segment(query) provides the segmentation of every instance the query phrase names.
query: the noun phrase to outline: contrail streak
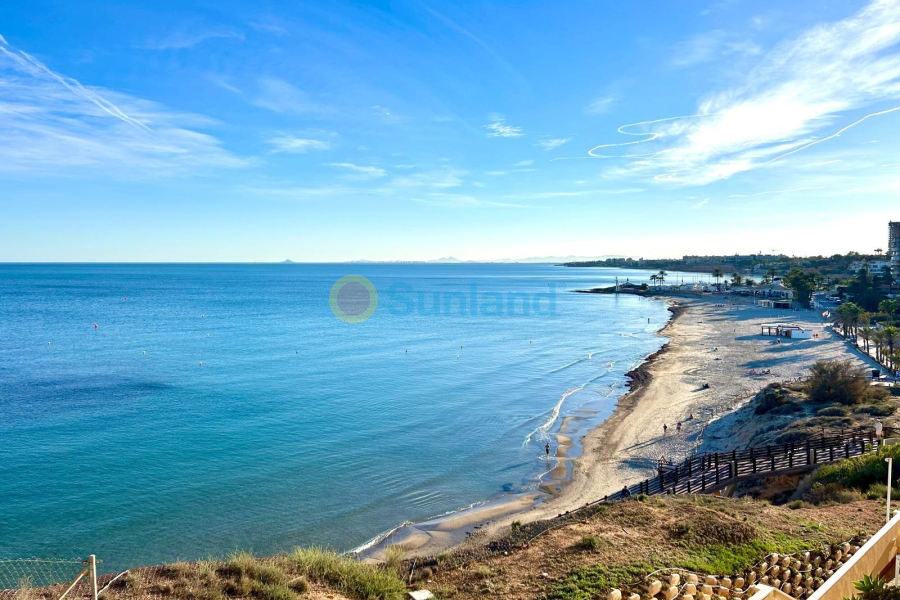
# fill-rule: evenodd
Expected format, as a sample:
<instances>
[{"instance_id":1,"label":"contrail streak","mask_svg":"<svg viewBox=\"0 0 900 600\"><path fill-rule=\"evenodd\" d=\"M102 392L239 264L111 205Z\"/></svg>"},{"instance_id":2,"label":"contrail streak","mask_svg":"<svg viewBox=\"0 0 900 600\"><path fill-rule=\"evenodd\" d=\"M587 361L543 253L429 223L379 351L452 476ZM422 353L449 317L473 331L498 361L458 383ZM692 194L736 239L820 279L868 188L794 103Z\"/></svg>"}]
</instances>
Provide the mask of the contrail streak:
<instances>
[{"instance_id":1,"label":"contrail streak","mask_svg":"<svg viewBox=\"0 0 900 600\"><path fill-rule=\"evenodd\" d=\"M59 82L73 93L89 101L108 114L133 126L150 131L150 128L143 123L127 115L114 104L87 89L80 83L73 79L64 77L52 71L37 59L22 51L11 52L5 47L0 45L1 52L25 68L34 72L44 73Z\"/></svg>"},{"instance_id":2,"label":"contrail streak","mask_svg":"<svg viewBox=\"0 0 900 600\"><path fill-rule=\"evenodd\" d=\"M804 145L789 152L785 153L766 161L763 165L766 165L801 151L808 148L839 136L844 132L848 130L871 117L878 116L900 110L900 106L893 108L868 114L841 129L835 133L819 140L814 141Z\"/></svg>"}]
</instances>

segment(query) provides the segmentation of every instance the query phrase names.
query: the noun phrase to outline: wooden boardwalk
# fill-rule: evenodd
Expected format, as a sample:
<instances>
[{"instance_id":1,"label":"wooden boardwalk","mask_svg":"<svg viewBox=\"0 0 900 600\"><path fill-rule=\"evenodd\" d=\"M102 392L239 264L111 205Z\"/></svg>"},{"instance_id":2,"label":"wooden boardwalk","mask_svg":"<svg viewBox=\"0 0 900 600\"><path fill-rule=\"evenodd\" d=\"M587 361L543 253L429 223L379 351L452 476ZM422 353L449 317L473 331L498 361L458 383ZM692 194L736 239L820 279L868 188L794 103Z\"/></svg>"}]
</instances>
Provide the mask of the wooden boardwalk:
<instances>
[{"instance_id":1,"label":"wooden boardwalk","mask_svg":"<svg viewBox=\"0 0 900 600\"><path fill-rule=\"evenodd\" d=\"M817 435L801 441L716 453L708 453L692 456L678 463L661 465L656 476L628 487L629 495L645 494L649 495L695 493L713 493L738 482L771 475L795 473L810 470L815 466L876 451L883 443L883 439L877 439L873 428L834 431ZM622 490L591 504L623 499L626 495ZM882 435L894 435L886 427Z\"/></svg>"}]
</instances>

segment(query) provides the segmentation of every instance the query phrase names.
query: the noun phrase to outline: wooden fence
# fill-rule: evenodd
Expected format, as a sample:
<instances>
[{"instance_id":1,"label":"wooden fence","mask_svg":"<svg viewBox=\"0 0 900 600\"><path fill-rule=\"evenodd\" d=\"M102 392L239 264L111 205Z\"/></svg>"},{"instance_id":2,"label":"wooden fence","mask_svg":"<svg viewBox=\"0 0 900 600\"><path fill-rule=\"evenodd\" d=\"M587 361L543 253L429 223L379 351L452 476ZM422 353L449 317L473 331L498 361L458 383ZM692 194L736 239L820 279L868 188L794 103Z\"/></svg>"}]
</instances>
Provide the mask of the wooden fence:
<instances>
[{"instance_id":1,"label":"wooden fence","mask_svg":"<svg viewBox=\"0 0 900 600\"><path fill-rule=\"evenodd\" d=\"M634 494L656 495L660 494L701 493L712 493L739 482L773 474L784 474L809 470L815 465L828 463L875 451L879 448L884 440L876 438L874 428L861 428L820 434L801 441L724 452L695 455L677 463L660 465L657 475L628 487L628 494L621 490L591 504L619 500ZM896 434L886 427L883 432L884 436Z\"/></svg>"}]
</instances>

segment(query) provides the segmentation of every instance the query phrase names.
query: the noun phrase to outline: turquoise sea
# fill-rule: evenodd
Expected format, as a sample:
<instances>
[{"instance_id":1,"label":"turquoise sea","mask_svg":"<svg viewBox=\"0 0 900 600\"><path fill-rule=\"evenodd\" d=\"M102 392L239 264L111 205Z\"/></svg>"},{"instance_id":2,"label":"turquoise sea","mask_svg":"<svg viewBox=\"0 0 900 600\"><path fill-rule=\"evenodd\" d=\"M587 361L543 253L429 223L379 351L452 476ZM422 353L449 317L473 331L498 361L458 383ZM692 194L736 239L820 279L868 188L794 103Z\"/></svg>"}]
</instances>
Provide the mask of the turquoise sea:
<instances>
[{"instance_id":1,"label":"turquoise sea","mask_svg":"<svg viewBox=\"0 0 900 600\"><path fill-rule=\"evenodd\" d=\"M625 374L665 341L654 333L669 319L665 304L636 297L575 294L572 290L610 284L616 276L646 282L650 272L531 265L282 264L278 265L24 265L0 264L0 557L72 557L95 553L106 570L218 555L240 548L266 554L314 543L348 551L403 521L427 519L508 493L536 488L547 467L542 447L566 415L590 409L602 421L625 390ZM346 274L366 277L378 292L378 306L368 320L351 324L336 318L329 301L334 283ZM358 293L366 287L357 282L336 296L340 307L359 315Z\"/></svg>"}]
</instances>

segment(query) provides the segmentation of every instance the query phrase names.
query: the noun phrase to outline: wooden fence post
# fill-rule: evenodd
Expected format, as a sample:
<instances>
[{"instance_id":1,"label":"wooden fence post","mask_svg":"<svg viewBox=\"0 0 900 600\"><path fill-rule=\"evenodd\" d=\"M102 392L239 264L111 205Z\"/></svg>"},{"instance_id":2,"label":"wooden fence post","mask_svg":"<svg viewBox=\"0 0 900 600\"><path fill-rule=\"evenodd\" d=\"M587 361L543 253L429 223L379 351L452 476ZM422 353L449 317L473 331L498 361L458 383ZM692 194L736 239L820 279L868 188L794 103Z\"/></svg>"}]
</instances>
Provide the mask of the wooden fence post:
<instances>
[{"instance_id":1,"label":"wooden fence post","mask_svg":"<svg viewBox=\"0 0 900 600\"><path fill-rule=\"evenodd\" d=\"M92 595L92 600L98 600L97 570L96 567L96 556L92 554L89 557L89 567L90 573L89 573Z\"/></svg>"}]
</instances>

